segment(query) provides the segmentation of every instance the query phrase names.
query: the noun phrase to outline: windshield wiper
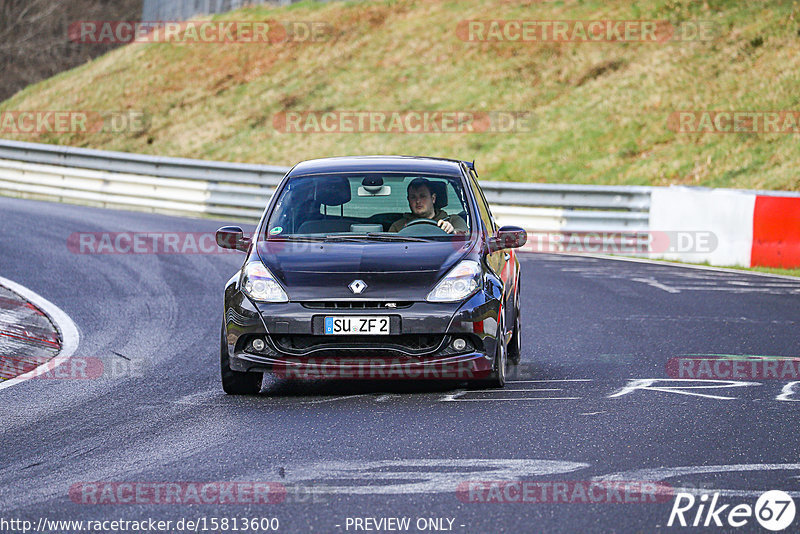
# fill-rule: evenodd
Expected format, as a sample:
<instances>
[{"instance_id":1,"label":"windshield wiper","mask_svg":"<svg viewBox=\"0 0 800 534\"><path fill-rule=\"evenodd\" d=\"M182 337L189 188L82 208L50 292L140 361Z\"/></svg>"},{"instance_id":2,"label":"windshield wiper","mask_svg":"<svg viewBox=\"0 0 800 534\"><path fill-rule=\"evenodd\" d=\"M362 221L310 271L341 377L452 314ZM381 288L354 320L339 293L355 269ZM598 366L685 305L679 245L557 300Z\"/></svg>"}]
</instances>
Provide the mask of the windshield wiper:
<instances>
[{"instance_id":1,"label":"windshield wiper","mask_svg":"<svg viewBox=\"0 0 800 534\"><path fill-rule=\"evenodd\" d=\"M301 242L322 242L326 240L326 237L322 236L285 236L277 238L273 237L267 239L267 241L278 241Z\"/></svg>"},{"instance_id":2,"label":"windshield wiper","mask_svg":"<svg viewBox=\"0 0 800 534\"><path fill-rule=\"evenodd\" d=\"M368 238L392 241L422 242L430 242L433 240L420 237L410 236L404 235L400 235L396 233L384 232L372 232L367 234Z\"/></svg>"},{"instance_id":3,"label":"windshield wiper","mask_svg":"<svg viewBox=\"0 0 800 534\"><path fill-rule=\"evenodd\" d=\"M329 242L344 241L370 241L368 235L360 234L344 234L342 235L330 235L326 236L325 241Z\"/></svg>"},{"instance_id":4,"label":"windshield wiper","mask_svg":"<svg viewBox=\"0 0 800 534\"><path fill-rule=\"evenodd\" d=\"M278 237L272 237L266 240L269 242L345 242L384 241L405 242L431 242L434 240L421 237L401 235L396 233L384 232L373 232L365 234L343 234L323 236L305 236L301 235L295 236L290 235Z\"/></svg>"},{"instance_id":5,"label":"windshield wiper","mask_svg":"<svg viewBox=\"0 0 800 534\"><path fill-rule=\"evenodd\" d=\"M413 242L430 242L431 240L423 238L410 236L399 235L395 233L383 232L373 232L365 234L356 234L330 235L325 238L325 241L369 241L373 240L386 241Z\"/></svg>"}]
</instances>

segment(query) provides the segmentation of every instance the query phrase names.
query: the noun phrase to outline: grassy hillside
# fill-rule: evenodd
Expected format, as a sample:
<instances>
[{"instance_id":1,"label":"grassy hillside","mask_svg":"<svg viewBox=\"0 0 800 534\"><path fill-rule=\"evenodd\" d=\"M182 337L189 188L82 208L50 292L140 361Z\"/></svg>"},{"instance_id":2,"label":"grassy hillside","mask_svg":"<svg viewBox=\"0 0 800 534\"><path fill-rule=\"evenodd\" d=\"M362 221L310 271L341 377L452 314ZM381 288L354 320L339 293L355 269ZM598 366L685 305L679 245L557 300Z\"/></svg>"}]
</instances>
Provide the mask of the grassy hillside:
<instances>
[{"instance_id":1,"label":"grassy hillside","mask_svg":"<svg viewBox=\"0 0 800 534\"><path fill-rule=\"evenodd\" d=\"M30 87L0 105L0 110L143 110L152 118L146 132L122 134L4 135L15 139L142 153L288 165L312 157L349 154L402 153L477 159L482 177L504 180L606 184L682 184L727 187L800 190L800 134L683 134L668 129L667 118L674 110L800 110L800 6L795 2L743 2L736 0L645 0L638 2L531 0L522 3L503 0L394 0L344 3L305 3L286 8L252 7L218 17L228 20L326 21L336 30L328 42L261 45L133 44L114 51L90 63ZM532 111L534 119L531 132L464 134L302 134L277 132L272 123L276 113L294 110L505 110ZM658 43L471 43L458 38L456 24L463 19L534 19L538 20L653 19L713 21L721 31L713 40Z\"/></svg>"}]
</instances>

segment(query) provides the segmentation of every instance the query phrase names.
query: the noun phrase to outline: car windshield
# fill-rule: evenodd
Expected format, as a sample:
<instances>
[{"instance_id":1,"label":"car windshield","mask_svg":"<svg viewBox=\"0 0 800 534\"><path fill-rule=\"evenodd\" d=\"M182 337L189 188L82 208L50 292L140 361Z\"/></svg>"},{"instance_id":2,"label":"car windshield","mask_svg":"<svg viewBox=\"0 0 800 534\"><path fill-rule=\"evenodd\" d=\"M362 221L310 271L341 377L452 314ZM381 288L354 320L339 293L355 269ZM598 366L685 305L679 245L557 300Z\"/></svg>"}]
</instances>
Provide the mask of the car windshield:
<instances>
[{"instance_id":1,"label":"car windshield","mask_svg":"<svg viewBox=\"0 0 800 534\"><path fill-rule=\"evenodd\" d=\"M265 228L265 238L272 240L382 241L465 240L472 230L471 219L460 177L418 174L358 173L291 177L282 191Z\"/></svg>"}]
</instances>

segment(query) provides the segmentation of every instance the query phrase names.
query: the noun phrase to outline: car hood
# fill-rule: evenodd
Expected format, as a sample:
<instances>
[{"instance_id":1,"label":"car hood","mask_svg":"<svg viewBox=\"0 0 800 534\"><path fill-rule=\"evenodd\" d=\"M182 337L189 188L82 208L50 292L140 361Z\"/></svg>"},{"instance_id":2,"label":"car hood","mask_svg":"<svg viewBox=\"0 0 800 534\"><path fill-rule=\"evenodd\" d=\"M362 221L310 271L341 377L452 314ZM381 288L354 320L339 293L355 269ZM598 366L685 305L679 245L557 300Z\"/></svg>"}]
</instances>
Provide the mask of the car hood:
<instances>
[{"instance_id":1,"label":"car hood","mask_svg":"<svg viewBox=\"0 0 800 534\"><path fill-rule=\"evenodd\" d=\"M314 243L271 241L261 241L256 247L259 258L282 283L292 301L323 301L352 299L371 300L422 301L441 277L468 253L470 242L433 242L427 243L405 242L381 243L372 242L324 243ZM362 280L367 286L360 294L355 294L348 286L356 280Z\"/></svg>"}]
</instances>

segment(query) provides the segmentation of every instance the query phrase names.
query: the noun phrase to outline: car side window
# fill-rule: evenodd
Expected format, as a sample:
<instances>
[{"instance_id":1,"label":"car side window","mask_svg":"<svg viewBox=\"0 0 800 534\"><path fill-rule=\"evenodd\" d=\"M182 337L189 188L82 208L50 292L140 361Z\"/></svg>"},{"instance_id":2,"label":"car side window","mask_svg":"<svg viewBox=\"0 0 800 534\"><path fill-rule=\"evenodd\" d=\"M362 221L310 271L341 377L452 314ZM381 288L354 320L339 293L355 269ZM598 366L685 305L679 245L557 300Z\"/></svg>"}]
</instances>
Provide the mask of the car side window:
<instances>
[{"instance_id":1,"label":"car side window","mask_svg":"<svg viewBox=\"0 0 800 534\"><path fill-rule=\"evenodd\" d=\"M497 229L493 216L492 216L485 198L478 184L473 172L470 172L470 185L472 189L478 205L480 216L484 223L487 229L491 233L495 233Z\"/></svg>"}]
</instances>

